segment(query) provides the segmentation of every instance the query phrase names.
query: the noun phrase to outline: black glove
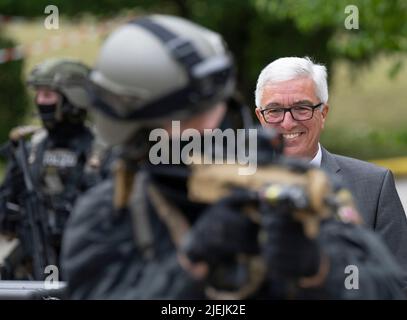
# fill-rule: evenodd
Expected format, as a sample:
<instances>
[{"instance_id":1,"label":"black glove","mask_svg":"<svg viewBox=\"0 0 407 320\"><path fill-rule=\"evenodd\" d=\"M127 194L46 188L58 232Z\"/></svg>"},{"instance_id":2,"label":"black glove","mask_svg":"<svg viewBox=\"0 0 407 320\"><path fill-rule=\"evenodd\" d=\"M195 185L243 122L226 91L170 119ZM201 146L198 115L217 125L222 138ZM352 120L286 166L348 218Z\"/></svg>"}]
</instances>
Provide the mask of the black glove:
<instances>
[{"instance_id":1,"label":"black glove","mask_svg":"<svg viewBox=\"0 0 407 320\"><path fill-rule=\"evenodd\" d=\"M246 215L242 213L242 206L254 201L253 194L247 191L238 191L227 197L205 210L186 238L182 246L182 251L188 257L191 262L206 262L211 266L233 261L238 253L253 254L258 253L258 225L251 221Z\"/></svg>"},{"instance_id":2,"label":"black glove","mask_svg":"<svg viewBox=\"0 0 407 320\"><path fill-rule=\"evenodd\" d=\"M320 264L320 254L319 247L316 241L306 237L304 233L302 224L293 220L292 216L287 212L280 211L276 208L271 209L267 206L262 208L262 227L265 233L265 240L261 246L261 250L269 271L269 276L277 278L296 278L312 276L318 272Z\"/></svg>"}]
</instances>

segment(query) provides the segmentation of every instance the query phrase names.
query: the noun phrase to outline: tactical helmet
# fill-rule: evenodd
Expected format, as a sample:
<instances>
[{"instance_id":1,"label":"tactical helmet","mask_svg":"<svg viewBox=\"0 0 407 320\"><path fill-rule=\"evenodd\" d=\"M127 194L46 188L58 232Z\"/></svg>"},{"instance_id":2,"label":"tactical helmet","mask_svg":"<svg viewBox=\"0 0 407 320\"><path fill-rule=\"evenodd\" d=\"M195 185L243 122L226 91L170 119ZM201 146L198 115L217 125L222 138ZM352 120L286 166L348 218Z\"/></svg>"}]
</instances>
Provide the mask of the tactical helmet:
<instances>
[{"instance_id":1,"label":"tactical helmet","mask_svg":"<svg viewBox=\"0 0 407 320\"><path fill-rule=\"evenodd\" d=\"M226 48L220 35L179 17L160 15L151 15L130 22L120 27L109 36L101 48L95 68L91 73L88 89L92 100L91 104L96 110L93 115L97 131L105 142L111 145L128 142L140 128L157 126L165 120L187 118L194 114L204 111L229 97L234 92L234 70L232 58Z\"/></svg>"},{"instance_id":2,"label":"tactical helmet","mask_svg":"<svg viewBox=\"0 0 407 320\"><path fill-rule=\"evenodd\" d=\"M35 88L45 87L60 93L74 106L80 108L87 108L89 101L88 96L85 89L77 84L86 79L90 71L88 67L79 61L71 59L64 58L62 59L50 59L36 66L31 72L28 77L27 84Z\"/></svg>"}]
</instances>

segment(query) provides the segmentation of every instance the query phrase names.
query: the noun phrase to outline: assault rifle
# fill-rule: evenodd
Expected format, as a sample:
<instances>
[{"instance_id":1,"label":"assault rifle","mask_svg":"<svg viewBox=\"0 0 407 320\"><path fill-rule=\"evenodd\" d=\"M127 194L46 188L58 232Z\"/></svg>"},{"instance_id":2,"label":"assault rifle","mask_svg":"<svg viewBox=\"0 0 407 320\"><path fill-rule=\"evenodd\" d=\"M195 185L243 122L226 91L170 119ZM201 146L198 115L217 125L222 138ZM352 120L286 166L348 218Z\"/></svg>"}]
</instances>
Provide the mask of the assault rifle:
<instances>
[{"instance_id":1,"label":"assault rifle","mask_svg":"<svg viewBox=\"0 0 407 320\"><path fill-rule=\"evenodd\" d=\"M350 193L324 171L311 165L305 161L287 158L282 155L283 145L282 137L271 131L258 129L256 156L258 160L256 173L252 175L240 175L242 165L230 164L192 165L188 186L190 200L202 203L213 204L236 191L240 191L243 198L248 200L246 205L241 207L241 213L246 215L255 223L259 225L261 234L262 214L286 214L290 215L303 226L304 234L311 239L315 239L319 233L321 222L326 219L331 218L343 220L348 219L352 222L360 223L360 217L355 207ZM258 289L266 275L266 268L260 255L247 256L237 255L236 260L239 270L244 269L247 276L246 281L242 282L237 280L240 276L237 271L236 279L232 277L231 270L227 271L233 281L228 284L229 290L210 286L206 288L206 294L212 299L244 299ZM193 253L196 248L198 253L203 243L202 233L191 233L187 251ZM260 206L265 205L270 210L260 210ZM212 241L211 246L216 246ZM229 289L234 286L234 290Z\"/></svg>"},{"instance_id":2,"label":"assault rifle","mask_svg":"<svg viewBox=\"0 0 407 320\"><path fill-rule=\"evenodd\" d=\"M31 126L14 128L10 134L10 141L6 144L9 155L13 158L23 178L23 189L20 190L19 198L21 203L19 203L18 218L16 222L16 232L22 246L24 254L31 258L32 266L31 265L32 276L34 280L43 280L46 266L56 264L56 255L50 244L50 239L47 216L47 213L43 205L39 189L34 183L28 161L28 152L25 137L35 132L39 128ZM7 205L5 205L2 220L7 222Z\"/></svg>"}]
</instances>

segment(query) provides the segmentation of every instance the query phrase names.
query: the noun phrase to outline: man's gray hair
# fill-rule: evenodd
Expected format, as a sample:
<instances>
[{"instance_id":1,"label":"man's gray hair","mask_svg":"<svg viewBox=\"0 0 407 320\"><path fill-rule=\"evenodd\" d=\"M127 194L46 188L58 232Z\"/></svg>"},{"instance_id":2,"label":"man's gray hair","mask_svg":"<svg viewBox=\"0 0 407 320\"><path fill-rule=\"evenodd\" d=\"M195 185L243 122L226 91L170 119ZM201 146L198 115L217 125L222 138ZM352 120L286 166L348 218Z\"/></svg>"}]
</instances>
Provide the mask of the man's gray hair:
<instances>
[{"instance_id":1,"label":"man's gray hair","mask_svg":"<svg viewBox=\"0 0 407 320\"><path fill-rule=\"evenodd\" d=\"M255 102L257 107L261 107L260 103L263 95L264 87L268 84L273 84L285 81L302 78L310 78L314 81L316 93L315 93L322 103L326 104L328 100L328 95L327 72L326 67L323 65L313 63L309 57L300 58L298 57L284 57L273 61L264 68L261 72L258 79L255 94Z\"/></svg>"}]
</instances>

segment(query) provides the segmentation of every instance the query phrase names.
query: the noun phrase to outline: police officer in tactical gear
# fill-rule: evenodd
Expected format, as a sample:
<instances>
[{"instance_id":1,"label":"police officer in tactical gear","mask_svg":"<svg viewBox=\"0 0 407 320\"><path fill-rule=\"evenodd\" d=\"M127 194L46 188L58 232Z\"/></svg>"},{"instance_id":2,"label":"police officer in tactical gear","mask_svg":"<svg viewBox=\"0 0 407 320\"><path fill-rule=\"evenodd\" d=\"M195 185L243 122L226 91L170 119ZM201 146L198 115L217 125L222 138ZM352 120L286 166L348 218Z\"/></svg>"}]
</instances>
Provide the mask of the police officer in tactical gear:
<instances>
[{"instance_id":1,"label":"police officer in tactical gear","mask_svg":"<svg viewBox=\"0 0 407 320\"><path fill-rule=\"evenodd\" d=\"M26 197L25 193L27 178L23 173L17 157L17 153L13 154L13 145L32 135L31 139L27 147L27 155L28 173L32 182L34 191L39 195L34 205L36 210L40 205L46 212L42 212L46 220L43 233L44 246L49 244L54 252L54 262L57 263L63 229L77 196L89 188L98 181L98 169L91 164L93 134L85 122L87 113L86 109L88 98L83 89L79 87L70 85L87 77L90 69L79 61L68 59L52 59L44 62L35 67L29 75L27 84L35 90L35 104L43 127L19 127L13 130L10 135L9 162L5 178L1 187L4 191L2 199L2 231L6 233L16 233L19 239L23 253L21 261L29 261L26 257L34 254L27 243L33 241L27 234L34 226L23 221L27 215L25 207ZM12 266L8 266L2 278L29 278L33 276L28 262L22 273ZM38 272L34 279L38 280ZM40 220L38 216L33 220Z\"/></svg>"},{"instance_id":2,"label":"police officer in tactical gear","mask_svg":"<svg viewBox=\"0 0 407 320\"><path fill-rule=\"evenodd\" d=\"M150 15L125 24L112 33L101 48L95 68L90 74L87 86L92 103L97 131L108 144L121 146L121 150L113 178L90 190L77 204L69 220L64 237L62 255L62 270L67 280L70 297L74 299L223 298L245 298L252 297L275 298L287 297L286 288L296 287L296 291L290 291L290 297L345 298L401 298L398 280L398 268L379 240L360 227L344 223L331 218L320 225L319 237L308 239L299 223L290 218L273 220L273 210L266 206L260 209L264 214L257 223L242 213L245 205L253 201L252 193L240 189L213 205L191 200L188 195L191 170L188 164L153 164L149 154L152 129L163 128L169 132L169 143L175 144L176 133L171 131L171 120L180 121L180 132L191 127L199 131L226 126L228 116L227 99L233 95L235 77L232 59L218 34L181 18L162 15ZM346 290L344 267L353 264L360 267L359 290ZM254 269L246 268L247 264L232 263L236 256L259 256L262 263L252 259ZM251 278L254 272L263 276ZM266 237L260 236L260 228Z\"/></svg>"}]
</instances>

